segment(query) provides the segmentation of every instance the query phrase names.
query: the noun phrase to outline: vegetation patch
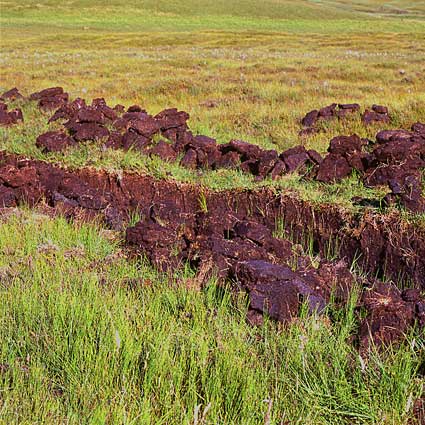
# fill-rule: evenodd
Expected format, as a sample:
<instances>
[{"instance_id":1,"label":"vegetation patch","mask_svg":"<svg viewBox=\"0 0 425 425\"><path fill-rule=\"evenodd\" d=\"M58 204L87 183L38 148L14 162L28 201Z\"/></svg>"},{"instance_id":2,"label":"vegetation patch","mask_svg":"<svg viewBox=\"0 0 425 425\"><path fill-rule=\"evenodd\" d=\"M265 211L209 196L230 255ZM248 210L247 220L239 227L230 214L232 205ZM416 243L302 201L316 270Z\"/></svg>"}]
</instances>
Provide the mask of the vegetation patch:
<instances>
[{"instance_id":1,"label":"vegetation patch","mask_svg":"<svg viewBox=\"0 0 425 425\"><path fill-rule=\"evenodd\" d=\"M425 11L422 2L405 0L296 0L168 1L137 2L84 0L70 2L17 0L2 3L0 61L0 246L0 422L8 423L287 424L421 424L425 421L424 342L425 308L424 133L425 109L424 49Z\"/></svg>"}]
</instances>

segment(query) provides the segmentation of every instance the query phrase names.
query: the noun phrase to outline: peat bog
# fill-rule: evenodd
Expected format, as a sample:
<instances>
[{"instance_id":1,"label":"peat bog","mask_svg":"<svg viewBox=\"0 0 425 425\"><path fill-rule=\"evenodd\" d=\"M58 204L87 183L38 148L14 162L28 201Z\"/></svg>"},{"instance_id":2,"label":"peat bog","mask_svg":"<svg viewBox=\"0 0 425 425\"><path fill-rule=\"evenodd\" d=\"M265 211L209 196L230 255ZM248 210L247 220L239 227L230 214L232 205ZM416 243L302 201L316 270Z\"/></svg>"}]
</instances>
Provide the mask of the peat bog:
<instances>
[{"instance_id":1,"label":"peat bog","mask_svg":"<svg viewBox=\"0 0 425 425\"><path fill-rule=\"evenodd\" d=\"M420 2L265 1L259 13L256 1L212 2L148 2L135 6L116 0L107 5L91 0L58 5L48 1L7 3L0 19L6 42L2 42L0 106L0 295L0 423L109 423L420 424L425 423L425 185L424 9Z\"/></svg>"},{"instance_id":2,"label":"peat bog","mask_svg":"<svg viewBox=\"0 0 425 425\"><path fill-rule=\"evenodd\" d=\"M425 324L425 298L420 294L425 286L425 232L395 216L367 212L360 216L343 215L330 205L315 206L269 190L253 191L212 192L194 185L179 185L175 182L128 174L117 176L84 169L71 171L51 164L3 153L0 174L2 207L14 207L25 202L32 206L42 201L71 217L79 213L86 217L101 215L109 226L117 230L124 229L132 212L137 211L142 219L126 230L126 243L136 248L162 270L174 269L188 263L194 270L202 270L203 278L215 276L224 280L232 280L250 295L250 315L264 313L283 323L296 317L302 303L306 302L310 311L322 311L333 294L339 302L347 303L354 280L349 268L355 260L365 276L359 306L366 306L367 316L359 329L360 347L367 345L370 337L376 343L391 343L402 337L416 323L422 328ZM355 168L369 184L388 185L392 191L385 198L388 204L398 203L414 212L424 212L425 204L422 194L422 170L425 166L425 124L415 123L411 129L381 130L373 142L355 135L335 137L331 140L326 157L301 145L280 153L237 140L221 145L208 136L191 134L187 125L188 113L169 108L152 117L138 105L131 106L125 111L122 105L108 106L104 99L95 99L89 107L81 97L72 101L60 86L30 94L29 100L37 101L40 108L54 111L48 122L64 120L63 130L50 131L37 137L36 146L45 151L58 151L88 140L103 142L106 149L137 149L147 155L158 155L163 161L173 161L180 154L182 167L205 168L238 167L262 180L270 173L274 179L287 172L304 172L306 177L330 183L348 176ZM294 244L289 241L289 228L294 241L302 240L302 233L310 232L315 253L323 258L334 240L338 245L337 259L331 263L324 261L316 269L307 256L295 253ZM359 112L360 106L333 104L318 111L308 112L301 124L310 126L319 119L344 118L340 111ZM418 287L400 292L395 284L381 282L386 278L409 281ZM372 109L380 122L389 123L388 107L373 105ZM15 87L1 95L1 100L24 98ZM278 238L272 235L278 220L283 220L286 234ZM369 124L371 110L363 112L363 123ZM12 125L5 115L3 125ZM155 142L155 136L165 138ZM372 145L369 152L362 149Z\"/></svg>"}]
</instances>

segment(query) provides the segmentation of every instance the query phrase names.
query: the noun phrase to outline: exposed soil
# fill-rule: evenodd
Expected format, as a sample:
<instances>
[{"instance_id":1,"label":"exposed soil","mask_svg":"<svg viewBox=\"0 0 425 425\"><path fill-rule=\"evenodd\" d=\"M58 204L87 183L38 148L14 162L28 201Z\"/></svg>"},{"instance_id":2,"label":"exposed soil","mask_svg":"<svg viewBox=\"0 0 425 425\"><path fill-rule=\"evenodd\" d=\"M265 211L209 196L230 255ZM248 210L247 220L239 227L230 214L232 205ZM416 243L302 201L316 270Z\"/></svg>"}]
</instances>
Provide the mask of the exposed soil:
<instances>
[{"instance_id":1,"label":"exposed soil","mask_svg":"<svg viewBox=\"0 0 425 425\"><path fill-rule=\"evenodd\" d=\"M302 302L306 303L310 311L323 312L332 295L337 303L345 304L355 280L347 265L355 261L368 277L361 279L362 290L357 309L363 310L357 342L361 350L367 349L372 339L378 345L399 341L416 322L421 329L425 326L425 299L419 289L425 289L425 230L406 223L397 215L383 215L368 212L358 215L350 214L329 205L313 205L298 199L293 195L281 195L267 189L255 191L241 190L215 192L196 186L129 174L118 176L88 169L68 170L55 165L0 152L0 207L13 207L24 202L34 205L41 200L69 216L102 216L110 228L124 230L130 213L138 211L142 219L134 226L126 229L126 243L145 255L160 269L171 270L187 262L205 278L215 275L247 293L250 301L248 320L253 324L261 324L264 312L277 321L288 322L298 315ZM237 140L221 145L210 137L191 134L187 124L190 115L176 109L166 109L153 117L136 104L125 110L121 104L110 108L103 99L95 99L90 106L80 97L71 102L60 86L32 94L29 98L38 102L40 108L55 111L49 121L65 120L62 131L50 131L37 137L36 146L45 151L59 151L87 140L102 140L106 148L137 149L149 155L156 155L167 161L174 161L180 156L182 166L189 168L233 168L237 167L262 179L268 176L275 178L290 172L302 172L306 176L328 184L342 179L356 170L368 186L387 185L393 192L384 199L389 204L400 201L406 208L420 212L425 211L421 172L425 165L425 124L417 123L409 130L385 130L378 133L374 142L354 135L334 137L330 142L328 154L324 159L315 151L298 146L280 153ZM360 105L333 105L311 112L302 119L308 133L320 119L342 118L360 111ZM317 257L324 258L332 247L337 247L338 262L321 261L316 268L303 250L309 237ZM388 122L388 108L374 105L361 116L365 124L375 121ZM9 125L23 118L19 110L8 112L6 103L0 103L0 122ZM379 279L410 281L417 289L400 290L392 283L383 284ZM12 89L0 97L6 101L22 97L17 89ZM278 219L284 223L283 237L273 237ZM158 134L165 139L156 141Z\"/></svg>"},{"instance_id":2,"label":"exposed soil","mask_svg":"<svg viewBox=\"0 0 425 425\"><path fill-rule=\"evenodd\" d=\"M78 98L69 103L69 95L60 87L53 87L30 95L29 99L37 101L41 109L57 109L48 121L67 120L63 124L63 130L44 133L37 138L36 145L45 152L59 151L87 140L98 140L104 143L104 148L121 149L135 149L147 155L158 156L165 161L176 161L179 156L181 166L191 169L238 168L260 180L269 177L276 179L284 174L296 172L303 174L305 178L314 179L324 183L338 182L356 172L367 186L387 186L391 192L383 200L382 205L400 205L413 212L425 213L425 200L422 194L422 174L425 167L425 124L417 123L410 129L383 130L377 133L376 140L362 139L356 135L334 137L330 142L327 155L323 158L315 150L306 150L304 146L300 145L280 153L275 150L265 150L256 145L239 140L233 140L225 144L218 144L215 139L202 135L193 135L188 126L189 114L174 108L164 110L153 117L138 105L132 105L125 113L122 104L110 108L103 99L96 99L89 105L82 99ZM361 111L359 104L334 104L309 112L302 120L306 133L312 133L318 120L341 119ZM388 108L380 105L374 105L362 114L363 123L379 122L385 124L389 122ZM0 124L9 125L22 118L22 113L18 110L7 112L7 104L0 104ZM0 98L8 99L20 96L15 88L3 94ZM164 138L158 141L158 136Z\"/></svg>"},{"instance_id":3,"label":"exposed soil","mask_svg":"<svg viewBox=\"0 0 425 425\"><path fill-rule=\"evenodd\" d=\"M415 401L414 405L413 410L414 419L408 423L410 424L408 425L421 425L425 423L425 397Z\"/></svg>"},{"instance_id":4,"label":"exposed soil","mask_svg":"<svg viewBox=\"0 0 425 425\"><path fill-rule=\"evenodd\" d=\"M332 206L315 206L286 195L278 195L269 190L213 192L196 186L130 174L119 176L87 169L72 171L44 162L0 153L0 206L14 206L27 201L31 206L43 199L51 206L70 216L83 213L88 216L102 215L109 226L118 229L125 228L129 212L139 210L142 220L126 230L126 241L162 269L174 268L187 261L205 276L216 274L223 279L230 279L235 286L249 293L250 303L249 319L253 323L261 323L263 312L275 319L286 323L298 314L301 303L306 300L310 310L323 310L333 292L337 302L344 303L354 280L347 267L355 258L370 276L387 276L395 280L399 278L409 279L420 288L425 288L425 231L405 223L396 216L377 215L369 213L359 216L345 213ZM398 341L416 321L422 328L425 324L425 300L418 289L401 291L393 285L383 284L370 278L364 280L364 291L358 307L366 312L360 328L358 342L361 349L367 349L371 336L377 344ZM316 269L300 247L307 232L312 238L315 251L324 258L328 247L338 243L340 261L333 262L322 261ZM277 219L283 219L288 237L276 239L273 234Z\"/></svg>"},{"instance_id":5,"label":"exposed soil","mask_svg":"<svg viewBox=\"0 0 425 425\"><path fill-rule=\"evenodd\" d=\"M319 109L308 112L301 121L303 128L300 133L300 135L305 136L316 133L318 130L316 125L320 121L327 121L337 119L341 120L360 113L362 121L366 126L372 123L389 123L390 119L388 112L388 108L386 106L378 105L372 105L371 109L367 109L361 114L360 110L360 105L356 103L350 104L338 104L334 103Z\"/></svg>"}]
</instances>

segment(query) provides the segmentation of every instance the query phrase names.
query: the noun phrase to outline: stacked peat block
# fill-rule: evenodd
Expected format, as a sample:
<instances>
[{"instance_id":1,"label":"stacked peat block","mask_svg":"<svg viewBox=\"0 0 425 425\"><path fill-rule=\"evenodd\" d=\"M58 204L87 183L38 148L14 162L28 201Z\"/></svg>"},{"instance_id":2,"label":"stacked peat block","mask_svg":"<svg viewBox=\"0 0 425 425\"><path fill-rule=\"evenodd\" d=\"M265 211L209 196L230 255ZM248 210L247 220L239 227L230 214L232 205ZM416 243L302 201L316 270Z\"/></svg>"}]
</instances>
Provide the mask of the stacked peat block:
<instances>
[{"instance_id":1,"label":"stacked peat block","mask_svg":"<svg viewBox=\"0 0 425 425\"><path fill-rule=\"evenodd\" d=\"M384 130L377 133L375 142L360 138L356 135L348 136L337 136L331 140L327 155L319 166L314 170L315 178L319 181L328 183L337 182L351 174L354 169L359 173L366 185L371 187L387 185L392 192L385 197L385 204L391 204L399 202L408 209L415 212L425 212L425 203L422 193L422 172L425 167L425 124L417 123L412 126L411 131L403 130Z\"/></svg>"},{"instance_id":2,"label":"stacked peat block","mask_svg":"<svg viewBox=\"0 0 425 425\"><path fill-rule=\"evenodd\" d=\"M303 128L300 132L300 136L306 136L317 132L316 124L322 120L328 121L337 118L343 119L351 115L356 112L360 111L360 105L356 104L338 104L334 103L332 104L317 110L313 110L307 113L301 121Z\"/></svg>"},{"instance_id":3,"label":"stacked peat block","mask_svg":"<svg viewBox=\"0 0 425 425\"><path fill-rule=\"evenodd\" d=\"M23 97L19 92L17 88L12 89L7 91L3 93L0 97L0 126L4 126L4 127L16 124L20 121L23 122L23 117L22 110L18 108L11 110L13 111L8 111L8 106L6 102L14 101Z\"/></svg>"},{"instance_id":4,"label":"stacked peat block","mask_svg":"<svg viewBox=\"0 0 425 425\"><path fill-rule=\"evenodd\" d=\"M360 105L356 103L348 104L338 104L334 103L332 104L317 110L312 110L305 115L301 121L303 128L298 135L302 136L306 136L317 133L318 130L316 124L320 121L328 121L334 119L344 119L360 112ZM373 123L377 123L386 124L390 122L390 118L388 112L388 107L374 104L370 109L366 109L361 116L362 121L364 125L369 125Z\"/></svg>"},{"instance_id":5,"label":"stacked peat block","mask_svg":"<svg viewBox=\"0 0 425 425\"><path fill-rule=\"evenodd\" d=\"M374 123L389 123L390 119L388 113L388 109L386 106L378 105L372 105L372 106L371 110L367 109L366 110L362 115L362 122L366 125L368 125Z\"/></svg>"},{"instance_id":6,"label":"stacked peat block","mask_svg":"<svg viewBox=\"0 0 425 425\"><path fill-rule=\"evenodd\" d=\"M68 93L64 92L63 87L52 87L33 93L28 98L33 101L37 101L40 108L44 110L51 110L55 109L68 102L69 97Z\"/></svg>"},{"instance_id":7,"label":"stacked peat block","mask_svg":"<svg viewBox=\"0 0 425 425\"><path fill-rule=\"evenodd\" d=\"M204 169L239 168L246 172L254 175L258 179L263 179L269 176L274 179L285 173L297 171L305 171L309 166L318 165L321 160L320 154L312 150L308 151L302 146L290 149L280 154L274 150L265 150L255 145L243 141L233 140L225 144L218 144L215 139L201 135L193 135L187 124L190 114L173 108L165 109L153 117L138 105L133 105L125 112L120 104L111 109L103 99L95 99L89 107L83 99L78 98L71 102L62 101L61 92L58 88L44 90L31 97L35 99L44 99L43 107L51 100L53 95L58 96L61 104L49 121L68 120L63 124L65 131L50 131L38 137L37 146L46 152L59 151L87 140L102 140L105 148L122 149L127 150L132 149L150 156L157 156L166 161L175 161L179 156L181 166L191 169Z\"/></svg>"}]
</instances>

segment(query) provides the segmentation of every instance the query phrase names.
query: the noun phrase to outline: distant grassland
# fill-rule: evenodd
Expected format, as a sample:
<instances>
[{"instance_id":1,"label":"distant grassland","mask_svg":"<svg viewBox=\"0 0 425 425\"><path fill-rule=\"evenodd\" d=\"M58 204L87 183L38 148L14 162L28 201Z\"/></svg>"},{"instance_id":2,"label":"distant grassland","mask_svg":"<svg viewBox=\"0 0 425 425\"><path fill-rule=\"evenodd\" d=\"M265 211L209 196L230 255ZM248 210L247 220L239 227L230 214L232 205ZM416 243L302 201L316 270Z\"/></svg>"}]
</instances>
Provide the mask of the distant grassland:
<instances>
[{"instance_id":1,"label":"distant grassland","mask_svg":"<svg viewBox=\"0 0 425 425\"><path fill-rule=\"evenodd\" d=\"M332 136L355 133L372 139L379 127L364 128L359 118L323 124L324 132L306 139L299 138L300 119L309 110L335 102L357 102L366 108L375 103L389 105L392 118L391 126L408 128L414 121L425 121L425 2L409 1L267 1L259 3L255 1L205 1L150 1L138 2L113 1L106 4L98 1L54 2L3 2L0 20L2 27L0 71L2 89L17 85L25 94L53 85L61 85L74 97L104 97L109 103L140 104L153 114L169 106L187 110L191 116L189 124L194 132L208 135L222 142L237 138L281 151L300 143L324 153ZM215 188L255 186L251 178L231 171L196 173L148 159L136 153L103 152L98 145L90 143L64 154L48 155L50 159L76 166L90 165L110 169L129 169L189 181L197 181ZM45 115L26 107L26 123L10 129L0 129L0 148L42 158L34 143L37 135L48 129ZM312 199L349 204L352 196L366 194L364 187L354 180L335 187L306 184L291 176L278 183L283 188L293 187Z\"/></svg>"},{"instance_id":2,"label":"distant grassland","mask_svg":"<svg viewBox=\"0 0 425 425\"><path fill-rule=\"evenodd\" d=\"M173 28L187 29L191 26L202 28L229 29L229 25L242 26L246 29L253 29L261 27L265 29L284 30L287 24L289 28L296 28L304 32L314 27L320 28L324 26L320 21L338 20L357 21L359 26L383 18L401 17L405 20L423 20L425 11L424 1L364 1L276 0L265 0L260 3L256 0L212 1L208 0L192 1L159 1L151 0L128 2L123 0L103 1L87 0L64 2L51 1L33 1L3 2L7 9L6 15L22 21L29 20L33 23L39 21L50 22L54 18L56 24L65 22L71 25L93 22L99 28L106 24L120 25L119 30L132 28L136 30L146 29L153 30L149 25L158 21L162 30L171 24ZM393 24L397 30L402 28L403 23L399 19ZM306 21L312 21L307 27L298 24ZM338 29L338 23L333 27Z\"/></svg>"}]
</instances>

